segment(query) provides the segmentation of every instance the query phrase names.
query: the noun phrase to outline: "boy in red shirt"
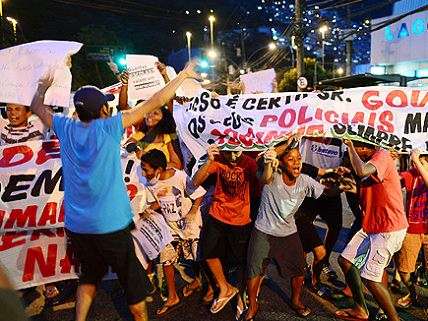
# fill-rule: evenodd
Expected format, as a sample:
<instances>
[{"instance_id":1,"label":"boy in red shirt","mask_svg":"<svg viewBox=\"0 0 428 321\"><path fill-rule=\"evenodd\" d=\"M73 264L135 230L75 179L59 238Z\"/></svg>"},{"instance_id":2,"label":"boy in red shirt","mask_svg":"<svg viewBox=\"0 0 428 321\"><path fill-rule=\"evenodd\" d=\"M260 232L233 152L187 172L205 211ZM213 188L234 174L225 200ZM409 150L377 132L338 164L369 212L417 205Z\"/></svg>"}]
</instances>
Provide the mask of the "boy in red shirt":
<instances>
[{"instance_id":1,"label":"boy in red shirt","mask_svg":"<svg viewBox=\"0 0 428 321\"><path fill-rule=\"evenodd\" d=\"M351 291L354 299L354 308L336 311L336 317L347 320L368 320L368 311L364 297L361 279L372 294L380 307L385 313L390 321L400 321L387 288L382 282L384 272L395 252L400 250L408 225L405 215L400 180L394 161L388 152L369 144L346 140L345 143L348 147L351 164L357 175L362 178L360 193L363 216L362 229L355 234L339 258L339 262Z\"/></svg>"},{"instance_id":2,"label":"boy in red shirt","mask_svg":"<svg viewBox=\"0 0 428 321\"><path fill-rule=\"evenodd\" d=\"M425 267L428 268L428 160L427 155L421 156L419 151L416 150L412 152L411 157L414 167L407 171L400 173L407 193L406 202L406 212L409 225L402 247L397 256L397 266L401 279L408 289L410 293L397 300L397 304L401 307L406 308L417 302L417 297L414 285L409 275L415 271L416 262L420 250L423 245L425 253Z\"/></svg>"},{"instance_id":3,"label":"boy in red shirt","mask_svg":"<svg viewBox=\"0 0 428 321\"><path fill-rule=\"evenodd\" d=\"M215 144L208 147L208 161L198 170L193 179L193 183L196 187L201 185L211 175L216 175L216 182L208 218L203 224L200 239L201 259L206 261L209 268L213 274L219 290L218 298L214 300L210 310L213 314L220 312L229 301L238 293L238 289L230 284L226 279L221 260L227 260L241 266L245 261L251 228L250 207L250 195L254 195L258 185L256 176L257 166L255 160L245 155L240 151L220 151Z\"/></svg>"}]
</instances>

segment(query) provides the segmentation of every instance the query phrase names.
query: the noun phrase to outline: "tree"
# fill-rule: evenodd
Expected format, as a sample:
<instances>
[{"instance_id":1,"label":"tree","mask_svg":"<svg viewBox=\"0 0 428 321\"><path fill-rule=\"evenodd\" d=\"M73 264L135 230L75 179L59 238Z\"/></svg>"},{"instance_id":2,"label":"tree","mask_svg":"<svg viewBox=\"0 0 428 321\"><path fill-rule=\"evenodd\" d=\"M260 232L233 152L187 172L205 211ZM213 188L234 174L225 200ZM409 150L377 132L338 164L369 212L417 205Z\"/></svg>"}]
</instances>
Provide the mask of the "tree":
<instances>
[{"instance_id":1,"label":"tree","mask_svg":"<svg viewBox=\"0 0 428 321\"><path fill-rule=\"evenodd\" d=\"M314 88L315 65L316 67L316 72L317 82L321 80L327 79L332 77L332 73L323 69L321 65L313 58L305 58L304 62L305 64L305 76L308 81L308 87ZM283 92L293 92L297 91L297 68L291 68L284 72L282 77L279 82L278 87L278 91Z\"/></svg>"}]
</instances>

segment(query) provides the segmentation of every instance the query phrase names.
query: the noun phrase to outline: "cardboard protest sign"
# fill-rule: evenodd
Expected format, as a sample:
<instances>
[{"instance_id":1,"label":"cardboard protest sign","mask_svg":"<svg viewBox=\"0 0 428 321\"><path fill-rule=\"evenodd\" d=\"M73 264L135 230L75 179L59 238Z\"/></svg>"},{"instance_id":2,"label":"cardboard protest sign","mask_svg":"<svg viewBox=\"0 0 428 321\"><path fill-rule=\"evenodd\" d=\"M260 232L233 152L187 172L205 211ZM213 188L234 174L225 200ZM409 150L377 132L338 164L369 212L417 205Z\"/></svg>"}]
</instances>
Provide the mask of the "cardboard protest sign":
<instances>
[{"instance_id":1,"label":"cardboard protest sign","mask_svg":"<svg viewBox=\"0 0 428 321\"><path fill-rule=\"evenodd\" d=\"M204 155L209 144L216 143L226 149L232 150L238 147L250 151L264 150L273 144L286 134L297 132L306 136L323 136L356 139L370 142L386 148L391 148L401 152L409 152L414 148L428 149L428 115L427 111L428 101L428 91L414 88L392 87L365 87L333 92L288 93L241 95L211 97L210 92L202 92L184 107L178 106L173 110L179 136L197 159Z\"/></svg>"},{"instance_id":2,"label":"cardboard protest sign","mask_svg":"<svg viewBox=\"0 0 428 321\"><path fill-rule=\"evenodd\" d=\"M275 71L273 68L265 70L250 73L239 76L241 81L244 85L244 94L265 93L273 93L274 83L276 79L276 75Z\"/></svg>"},{"instance_id":3,"label":"cardboard protest sign","mask_svg":"<svg viewBox=\"0 0 428 321\"><path fill-rule=\"evenodd\" d=\"M66 253L66 239L64 234L63 181L59 141L34 141L0 147L0 194L1 198L0 207L0 260L17 288L19 289L75 277L74 268L76 264L70 252ZM137 159L130 157L122 159L123 176L134 213L139 213L145 204L146 190L139 182L137 172L138 164Z\"/></svg>"},{"instance_id":4,"label":"cardboard protest sign","mask_svg":"<svg viewBox=\"0 0 428 321\"><path fill-rule=\"evenodd\" d=\"M57 41L38 41L0 50L0 102L9 103L14 103L29 106L36 91L40 79L48 74L52 75L54 80L52 85L48 90L45 97L45 104L55 106L68 107L70 98L71 84L72 77L69 69L71 65L70 56L78 52L83 45L77 42Z\"/></svg>"},{"instance_id":5,"label":"cardboard protest sign","mask_svg":"<svg viewBox=\"0 0 428 321\"><path fill-rule=\"evenodd\" d=\"M149 55L126 55L127 65L127 69L129 73L128 98L136 100L141 99L146 100L159 90L164 87L165 81L155 65L158 61L157 57Z\"/></svg>"}]
</instances>

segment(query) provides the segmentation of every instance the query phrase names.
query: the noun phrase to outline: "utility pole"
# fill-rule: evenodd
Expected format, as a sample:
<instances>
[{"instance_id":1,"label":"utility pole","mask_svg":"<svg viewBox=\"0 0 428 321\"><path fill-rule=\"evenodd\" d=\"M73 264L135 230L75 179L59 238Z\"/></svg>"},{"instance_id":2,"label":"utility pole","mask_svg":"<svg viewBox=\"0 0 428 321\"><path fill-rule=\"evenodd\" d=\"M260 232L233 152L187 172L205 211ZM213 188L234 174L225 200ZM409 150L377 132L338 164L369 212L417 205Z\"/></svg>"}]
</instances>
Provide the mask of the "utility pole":
<instances>
[{"instance_id":1,"label":"utility pole","mask_svg":"<svg viewBox=\"0 0 428 321\"><path fill-rule=\"evenodd\" d=\"M345 74L346 76L350 76L352 72L352 40L347 39L345 42L346 44L346 70Z\"/></svg>"},{"instance_id":2,"label":"utility pole","mask_svg":"<svg viewBox=\"0 0 428 321\"><path fill-rule=\"evenodd\" d=\"M305 75L304 61L303 32L302 24L303 8L305 4L306 0L295 0L295 18L294 16L295 27L294 31L296 50L296 57L297 77L299 78ZM298 88L299 92L302 90Z\"/></svg>"}]
</instances>

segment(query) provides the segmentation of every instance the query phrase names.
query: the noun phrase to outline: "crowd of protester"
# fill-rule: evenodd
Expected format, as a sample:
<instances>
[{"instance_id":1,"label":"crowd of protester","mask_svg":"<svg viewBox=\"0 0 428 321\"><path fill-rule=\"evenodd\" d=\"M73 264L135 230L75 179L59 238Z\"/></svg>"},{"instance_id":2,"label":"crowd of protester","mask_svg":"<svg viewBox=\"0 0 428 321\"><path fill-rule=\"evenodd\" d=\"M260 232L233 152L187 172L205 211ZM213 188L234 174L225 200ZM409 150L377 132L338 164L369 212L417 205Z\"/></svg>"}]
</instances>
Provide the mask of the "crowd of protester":
<instances>
[{"instance_id":1,"label":"crowd of protester","mask_svg":"<svg viewBox=\"0 0 428 321\"><path fill-rule=\"evenodd\" d=\"M52 115L41 99L35 98L31 106L6 104L6 118L1 126L0 145L19 143L32 140L58 138L61 144L66 198L65 210L67 234L82 264L76 303L76 320L85 320L98 285L109 265L117 273L135 320L147 320L145 303L158 291L165 302L155 313L160 317L180 307L181 300L203 290L203 301L213 314L219 313L230 301L236 306L236 320L254 320L261 309L258 298L270 262L278 268L279 275L290 280L291 298L290 308L301 318L312 313L301 299L304 286L324 297L332 287L345 296L353 296L354 307L336 311L335 317L350 320L368 320L368 310L365 298L364 286L369 290L388 320L399 320L395 306L404 308L420 305L416 283L426 286L428 265L428 157L415 150L409 156L396 154L366 143L339 139L289 136L276 146L260 154L221 150L219 146L209 145L204 162L193 175L183 155L175 128L172 105L184 99L173 96L182 79L196 76L190 66L182 72L183 77L170 81L162 64L157 64L168 85L148 101L139 101L135 107L129 107L127 94L128 76L126 72L118 77L122 83L117 114L107 104L113 98L94 87L82 87L74 95L76 119ZM145 272L137 261L128 232L133 227L128 216L130 206L122 187L122 178L117 176L119 164L114 151L120 147L139 158L149 197L147 207L140 215L142 219L156 212L162 215L170 229L173 239L149 265ZM332 267L332 255L343 227L343 202L347 203L355 219L347 237L349 242L338 258L344 277L339 277ZM72 184L84 183L84 175L93 176L94 186L103 190L91 190L92 195L83 201L79 190ZM61 294L60 286L49 284L41 287L44 297L53 298ZM388 288L393 283L403 285L404 290L398 301L394 302ZM318 216L327 226L327 235L321 238L314 223ZM176 285L176 268L187 284L179 292ZM49 85L49 80L44 80L38 88L41 98ZM407 158L408 166L397 169L397 160ZM398 272L388 278L387 266L393 266ZM183 268L182 262L187 262L187 272ZM111 194L107 188L118 189ZM100 183L100 176L107 180Z\"/></svg>"}]
</instances>

